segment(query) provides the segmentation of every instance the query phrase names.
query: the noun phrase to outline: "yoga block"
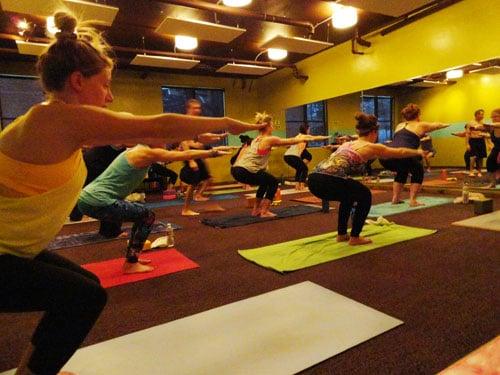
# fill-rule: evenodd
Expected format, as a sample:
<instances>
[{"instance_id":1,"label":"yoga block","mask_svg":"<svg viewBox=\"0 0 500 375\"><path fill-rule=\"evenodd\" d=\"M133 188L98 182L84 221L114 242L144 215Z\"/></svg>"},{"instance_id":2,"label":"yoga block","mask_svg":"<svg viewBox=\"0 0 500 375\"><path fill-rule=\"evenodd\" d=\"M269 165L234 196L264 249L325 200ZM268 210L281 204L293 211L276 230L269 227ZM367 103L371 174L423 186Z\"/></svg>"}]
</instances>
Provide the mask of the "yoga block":
<instances>
[{"instance_id":1,"label":"yoga block","mask_svg":"<svg viewBox=\"0 0 500 375\"><path fill-rule=\"evenodd\" d=\"M487 199L483 200L478 200L474 201L474 214L479 215L493 212L493 200L491 199Z\"/></svg>"}]
</instances>

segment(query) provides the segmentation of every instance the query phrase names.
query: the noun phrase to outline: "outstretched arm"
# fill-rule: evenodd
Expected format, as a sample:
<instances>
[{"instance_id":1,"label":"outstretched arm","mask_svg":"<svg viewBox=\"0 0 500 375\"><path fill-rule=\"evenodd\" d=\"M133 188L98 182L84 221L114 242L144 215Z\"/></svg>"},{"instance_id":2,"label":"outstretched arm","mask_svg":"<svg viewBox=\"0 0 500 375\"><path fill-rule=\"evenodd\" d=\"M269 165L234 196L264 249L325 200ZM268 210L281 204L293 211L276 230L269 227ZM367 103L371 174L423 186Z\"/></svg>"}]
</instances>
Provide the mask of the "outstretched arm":
<instances>
[{"instance_id":1,"label":"outstretched arm","mask_svg":"<svg viewBox=\"0 0 500 375\"><path fill-rule=\"evenodd\" d=\"M420 125L423 132L426 133L449 127L449 124L447 124L436 122L421 122Z\"/></svg>"},{"instance_id":2,"label":"outstretched arm","mask_svg":"<svg viewBox=\"0 0 500 375\"><path fill-rule=\"evenodd\" d=\"M137 168L144 168L156 162L164 162L183 161L195 159L199 159L222 156L230 154L229 152L215 148L210 150L199 150L177 151L168 151L164 149L143 147L128 151L127 159Z\"/></svg>"},{"instance_id":3,"label":"outstretched arm","mask_svg":"<svg viewBox=\"0 0 500 375\"><path fill-rule=\"evenodd\" d=\"M402 147L398 148L391 148L381 144L373 144L366 148L373 153L373 157L377 157L382 159L397 158L405 158L412 157L421 156L425 157L428 153L420 149L415 150L415 149L406 148Z\"/></svg>"},{"instance_id":4,"label":"outstretched arm","mask_svg":"<svg viewBox=\"0 0 500 375\"><path fill-rule=\"evenodd\" d=\"M233 134L238 134L246 131L257 130L266 124L252 125L229 118L214 118L182 115L169 113L149 116L139 116L123 113L119 113L98 107L60 103L54 103L47 105L39 105L33 108L29 113L26 130L32 132L36 138L66 150L68 154L84 145L100 145L124 143L139 143L144 139L152 139L165 140L171 143L193 138L197 135L226 129Z\"/></svg>"},{"instance_id":5,"label":"outstretched arm","mask_svg":"<svg viewBox=\"0 0 500 375\"><path fill-rule=\"evenodd\" d=\"M265 141L267 146L270 147L288 146L304 142L313 141L327 140L331 137L327 136L319 136L305 135L300 138L286 138L274 137L276 136L266 138Z\"/></svg>"}]
</instances>

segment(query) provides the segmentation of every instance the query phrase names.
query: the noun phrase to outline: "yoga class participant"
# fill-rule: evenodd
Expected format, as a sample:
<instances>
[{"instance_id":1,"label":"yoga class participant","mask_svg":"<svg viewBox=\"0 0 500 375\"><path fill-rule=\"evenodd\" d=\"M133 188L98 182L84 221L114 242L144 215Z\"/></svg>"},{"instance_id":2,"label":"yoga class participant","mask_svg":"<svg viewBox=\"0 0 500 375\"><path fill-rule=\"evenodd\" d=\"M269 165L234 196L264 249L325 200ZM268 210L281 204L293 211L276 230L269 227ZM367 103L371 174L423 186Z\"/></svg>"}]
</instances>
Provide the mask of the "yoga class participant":
<instances>
[{"instance_id":1,"label":"yoga class participant","mask_svg":"<svg viewBox=\"0 0 500 375\"><path fill-rule=\"evenodd\" d=\"M424 156L426 152L420 149L413 149L400 147L395 148L376 143L378 136L378 125L376 116L359 113L355 116L356 122L356 132L360 135L357 140L344 143L327 159L320 162L309 176L308 185L311 193L324 201L339 201L338 228L337 242L349 241L349 245L361 245L371 243L371 240L360 236L366 219L371 207L371 191L364 185L350 177L364 174L366 161L377 158L395 158L399 159ZM347 233L349 217L353 208L352 227L349 237Z\"/></svg>"},{"instance_id":2,"label":"yoga class participant","mask_svg":"<svg viewBox=\"0 0 500 375\"><path fill-rule=\"evenodd\" d=\"M498 108L493 110L491 114L492 124L486 125L486 129L489 130L491 140L494 146L490 152L487 159L487 170L491 180L490 187L495 187L500 181L500 108Z\"/></svg>"},{"instance_id":3,"label":"yoga class participant","mask_svg":"<svg viewBox=\"0 0 500 375\"><path fill-rule=\"evenodd\" d=\"M60 30L56 35L56 39L39 58L36 66L49 101L34 106L0 132L0 311L7 312L44 311L44 313L18 366L17 375L52 375L58 373L81 344L105 306L107 297L96 276L56 253L43 250L59 232L77 200L86 177L86 170L81 151L82 146L94 146L110 144L145 143L155 140L162 142L176 142L194 137L199 134L227 129L234 134L258 129L263 125L251 125L227 118L206 118L172 114L162 114L150 116L137 116L110 111L105 108L113 99L110 87L113 61L110 57L110 49L100 35L91 29L78 25L75 18L61 12L55 14L55 25Z\"/></svg>"},{"instance_id":4,"label":"yoga class participant","mask_svg":"<svg viewBox=\"0 0 500 375\"><path fill-rule=\"evenodd\" d=\"M206 201L210 199L202 195L211 182L211 177L207 166L203 159L199 158L200 159L190 160L185 162L183 167L180 172L180 180L187 185L184 204L181 213L184 216L196 216L200 214L190 209L193 198L196 201ZM196 99L191 99L186 102L186 114L192 116L201 116L202 112L202 107L200 101ZM207 149L211 148L198 140L186 140L179 145L181 150L185 151L193 149ZM228 134L211 134L215 137L218 137L216 141L223 139Z\"/></svg>"},{"instance_id":5,"label":"yoga class participant","mask_svg":"<svg viewBox=\"0 0 500 375\"><path fill-rule=\"evenodd\" d=\"M290 146L287 150L284 155L284 160L288 165L296 170L295 179L295 186L296 190L304 190L307 177L308 173L308 169L307 164L312 160L312 156L307 150L307 142L304 141L297 144ZM304 123L299 127L299 134L294 138L301 139L306 135L310 134L310 129L308 124Z\"/></svg>"},{"instance_id":6,"label":"yoga class participant","mask_svg":"<svg viewBox=\"0 0 500 375\"><path fill-rule=\"evenodd\" d=\"M109 145L94 147L83 151L83 157L87 171L87 176L84 185L85 187L87 185L97 178L113 161L117 156L125 150L125 147L121 146L113 146ZM69 215L71 222L82 221L83 215L79 210L77 204Z\"/></svg>"},{"instance_id":7,"label":"yoga class participant","mask_svg":"<svg viewBox=\"0 0 500 375\"><path fill-rule=\"evenodd\" d=\"M224 155L229 153L217 148L210 150L168 151L163 148L153 148L139 145L120 154L100 176L84 188L80 195L78 203L79 210L84 214L100 221L100 234L108 238L118 237L122 232L122 222L132 222L133 224L126 252L126 258L123 268L124 273L137 273L153 271L153 267L143 264L139 259L139 255L155 221L155 216L153 212L142 204L130 202L123 200L139 186L145 177L152 163L191 160L195 158L199 159Z\"/></svg>"},{"instance_id":8,"label":"yoga class participant","mask_svg":"<svg viewBox=\"0 0 500 375\"><path fill-rule=\"evenodd\" d=\"M293 145L308 141L327 140L329 136L318 136L304 135L299 138L295 138L283 139L272 135L273 129L273 117L265 113L256 113L256 120L257 124L266 124L259 132L259 136L254 139L249 147L243 155L236 161L231 169L231 173L234 179L240 183L259 186L256 194L256 198L252 212L252 216L271 217L276 215L269 210L278 187L278 180L266 171L271 151L273 147Z\"/></svg>"},{"instance_id":9,"label":"yoga class participant","mask_svg":"<svg viewBox=\"0 0 500 375\"><path fill-rule=\"evenodd\" d=\"M471 158L469 174L471 177L475 176L474 169L474 165L476 168L478 178L482 176L481 170L483 164L483 160L487 155L486 149L485 130L483 123L484 115L484 109L479 109L474 112L475 119L466 124L465 129L466 149L469 153Z\"/></svg>"},{"instance_id":10,"label":"yoga class participant","mask_svg":"<svg viewBox=\"0 0 500 375\"><path fill-rule=\"evenodd\" d=\"M409 205L414 206L423 205L417 199L417 195L421 187L424 177L424 170L420 156L400 159L384 159L380 160L383 167L397 173L393 185L393 191L392 204L398 204L403 203L401 200L401 193L407 180L408 174L411 174L410 196ZM405 121L397 125L395 131L392 143L388 146L395 148L402 147L414 149L418 149L420 145L420 139L426 134L433 131L450 126L446 124L424 122L420 120L420 108L415 104L409 104L403 108L401 113Z\"/></svg>"}]
</instances>

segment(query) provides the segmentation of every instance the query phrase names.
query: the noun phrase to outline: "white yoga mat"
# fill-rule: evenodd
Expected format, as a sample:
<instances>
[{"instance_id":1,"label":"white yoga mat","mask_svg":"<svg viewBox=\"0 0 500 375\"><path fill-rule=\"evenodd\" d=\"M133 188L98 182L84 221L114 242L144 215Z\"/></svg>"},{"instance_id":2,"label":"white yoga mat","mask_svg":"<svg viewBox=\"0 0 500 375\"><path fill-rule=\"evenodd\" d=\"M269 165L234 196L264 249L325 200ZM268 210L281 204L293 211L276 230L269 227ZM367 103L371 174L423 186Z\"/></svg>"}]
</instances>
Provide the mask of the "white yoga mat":
<instances>
[{"instance_id":1,"label":"white yoga mat","mask_svg":"<svg viewBox=\"0 0 500 375\"><path fill-rule=\"evenodd\" d=\"M500 209L491 213L477 216L467 219L461 221L453 222L452 225L460 226L476 228L480 229L496 231L500 231Z\"/></svg>"},{"instance_id":2,"label":"white yoga mat","mask_svg":"<svg viewBox=\"0 0 500 375\"><path fill-rule=\"evenodd\" d=\"M80 349L64 368L68 371L73 371L81 375L129 375L146 374L150 375L237 374L274 375L295 373L305 369L402 324L403 322L311 282L304 282L253 297L171 322Z\"/></svg>"}]
</instances>

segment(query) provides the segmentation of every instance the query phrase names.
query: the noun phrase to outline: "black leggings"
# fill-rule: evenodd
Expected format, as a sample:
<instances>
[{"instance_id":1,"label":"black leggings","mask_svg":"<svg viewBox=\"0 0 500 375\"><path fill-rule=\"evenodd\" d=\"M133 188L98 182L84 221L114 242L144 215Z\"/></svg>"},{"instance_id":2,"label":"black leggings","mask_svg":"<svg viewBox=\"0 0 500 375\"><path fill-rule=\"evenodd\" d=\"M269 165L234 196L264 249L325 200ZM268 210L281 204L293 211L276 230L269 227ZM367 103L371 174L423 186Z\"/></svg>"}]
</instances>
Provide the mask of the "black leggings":
<instances>
[{"instance_id":1,"label":"black leggings","mask_svg":"<svg viewBox=\"0 0 500 375\"><path fill-rule=\"evenodd\" d=\"M352 218L352 223L351 236L358 237L360 234L371 207L372 198L370 190L365 186L359 182L352 179L339 177L317 173L311 173L308 179L308 185L311 193L317 197L323 200L340 202L338 220L338 235L347 235L348 222L353 206L355 206Z\"/></svg>"},{"instance_id":2,"label":"black leggings","mask_svg":"<svg viewBox=\"0 0 500 375\"><path fill-rule=\"evenodd\" d=\"M290 166L296 170L295 181L298 182L305 182L307 178L308 172L308 167L300 157L293 155L285 155L284 158L285 162Z\"/></svg>"},{"instance_id":3,"label":"black leggings","mask_svg":"<svg viewBox=\"0 0 500 375\"><path fill-rule=\"evenodd\" d=\"M239 182L244 184L253 185L258 185L259 187L255 196L259 199L265 198L272 201L276 193L278 186L278 180L273 176L263 170L256 173L252 173L242 167L231 167L231 173L234 179Z\"/></svg>"},{"instance_id":4,"label":"black leggings","mask_svg":"<svg viewBox=\"0 0 500 375\"><path fill-rule=\"evenodd\" d=\"M498 155L500 151L500 147L495 146L491 151L487 159L487 164L486 162L487 170L488 172L492 173L496 172L499 168L498 157Z\"/></svg>"},{"instance_id":5,"label":"black leggings","mask_svg":"<svg viewBox=\"0 0 500 375\"><path fill-rule=\"evenodd\" d=\"M94 324L106 304L107 296L106 292L101 286L99 280L95 275L72 262L52 252L43 251L33 259L23 258L11 255L0 255L0 312L20 312L41 311L45 312L37 327L31 340L34 350L28 362L28 368L36 375L55 375L69 359L81 344Z\"/></svg>"},{"instance_id":6,"label":"black leggings","mask_svg":"<svg viewBox=\"0 0 500 375\"><path fill-rule=\"evenodd\" d=\"M380 162L383 167L389 170L396 172L396 176L394 181L398 183L405 184L407 180L408 174L411 174L411 183L422 184L424 177L424 168L422 164L421 159L413 157L414 158L394 159L380 159Z\"/></svg>"},{"instance_id":7,"label":"black leggings","mask_svg":"<svg viewBox=\"0 0 500 375\"><path fill-rule=\"evenodd\" d=\"M177 182L178 177L177 173L172 170L169 169L162 165L157 163L154 163L150 166L149 171L150 177L160 176L165 178L167 179L167 183L173 185ZM160 185L162 190L165 190L166 186L164 186L164 182L162 178L160 181Z\"/></svg>"},{"instance_id":8,"label":"black leggings","mask_svg":"<svg viewBox=\"0 0 500 375\"><path fill-rule=\"evenodd\" d=\"M133 222L130 238L127 248L126 257L128 263L137 263L139 255L152 229L155 219L155 214L149 209L141 204L129 202L121 200L118 200L111 205L102 207L93 207L81 202L78 207L83 213L100 221L100 225L99 234L107 238L115 238L122 233L122 222Z\"/></svg>"}]
</instances>

